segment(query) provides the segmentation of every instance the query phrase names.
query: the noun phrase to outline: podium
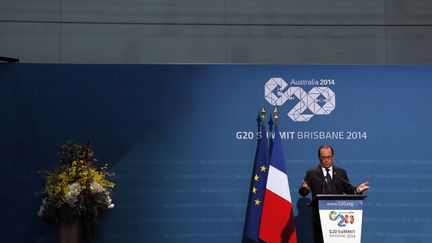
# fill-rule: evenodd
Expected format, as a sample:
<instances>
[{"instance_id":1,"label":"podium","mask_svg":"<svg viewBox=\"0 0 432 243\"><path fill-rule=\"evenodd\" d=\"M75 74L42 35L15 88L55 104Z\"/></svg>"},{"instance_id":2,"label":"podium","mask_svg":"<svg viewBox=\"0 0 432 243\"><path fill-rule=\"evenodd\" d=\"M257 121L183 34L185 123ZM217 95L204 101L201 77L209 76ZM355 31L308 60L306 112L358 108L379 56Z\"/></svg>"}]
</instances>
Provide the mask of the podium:
<instances>
[{"instance_id":1,"label":"podium","mask_svg":"<svg viewBox=\"0 0 432 243\"><path fill-rule=\"evenodd\" d=\"M321 222L321 227L323 235L324 243L360 243L361 241L362 220L363 212L363 200L367 197L363 195L329 194L317 194L308 205L311 206L318 206L320 220Z\"/></svg>"}]
</instances>

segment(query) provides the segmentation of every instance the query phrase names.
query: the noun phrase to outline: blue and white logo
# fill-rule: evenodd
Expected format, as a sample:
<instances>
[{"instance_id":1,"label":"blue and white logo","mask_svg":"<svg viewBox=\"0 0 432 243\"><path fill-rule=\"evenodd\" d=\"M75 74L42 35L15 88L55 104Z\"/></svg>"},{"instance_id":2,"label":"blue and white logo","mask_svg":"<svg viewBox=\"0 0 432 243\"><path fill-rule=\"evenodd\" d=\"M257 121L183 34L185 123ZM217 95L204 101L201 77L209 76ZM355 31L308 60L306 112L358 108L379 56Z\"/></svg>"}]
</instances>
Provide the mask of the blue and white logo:
<instances>
[{"instance_id":1,"label":"blue and white logo","mask_svg":"<svg viewBox=\"0 0 432 243\"><path fill-rule=\"evenodd\" d=\"M282 106L287 101L295 100L295 96L299 101L287 114L293 121L300 122L307 122L315 115L328 115L336 108L336 100L335 93L328 87L321 86L317 87L314 87L307 92L301 87L289 87L287 90L288 84L281 78L272 78L265 83L264 91L265 99L272 105Z\"/></svg>"}]
</instances>

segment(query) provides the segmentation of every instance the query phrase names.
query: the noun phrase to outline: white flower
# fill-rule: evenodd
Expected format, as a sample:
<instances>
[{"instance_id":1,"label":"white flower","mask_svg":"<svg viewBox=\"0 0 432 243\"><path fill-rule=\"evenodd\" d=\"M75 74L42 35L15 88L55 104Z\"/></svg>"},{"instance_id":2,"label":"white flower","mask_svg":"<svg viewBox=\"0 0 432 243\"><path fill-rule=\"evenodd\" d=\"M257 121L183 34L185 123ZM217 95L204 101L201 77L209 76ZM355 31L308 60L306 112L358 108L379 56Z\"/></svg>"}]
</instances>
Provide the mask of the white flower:
<instances>
[{"instance_id":1,"label":"white flower","mask_svg":"<svg viewBox=\"0 0 432 243\"><path fill-rule=\"evenodd\" d=\"M110 209L114 208L115 205L112 203L112 200L108 194L105 196L107 196L106 199L106 204L109 210Z\"/></svg>"},{"instance_id":2,"label":"white flower","mask_svg":"<svg viewBox=\"0 0 432 243\"><path fill-rule=\"evenodd\" d=\"M64 201L72 207L76 205L75 204L78 200L77 198L81 191L79 182L74 182L68 186L68 190L66 193Z\"/></svg>"},{"instance_id":3,"label":"white flower","mask_svg":"<svg viewBox=\"0 0 432 243\"><path fill-rule=\"evenodd\" d=\"M42 204L39 209L37 214L38 214L39 217L42 217L44 213L46 204L47 203L47 199L45 197L42 201Z\"/></svg>"},{"instance_id":4,"label":"white flower","mask_svg":"<svg viewBox=\"0 0 432 243\"><path fill-rule=\"evenodd\" d=\"M90 187L90 191L93 193L100 193L105 191L105 188L101 186L101 185L94 181L92 183L91 181Z\"/></svg>"}]
</instances>

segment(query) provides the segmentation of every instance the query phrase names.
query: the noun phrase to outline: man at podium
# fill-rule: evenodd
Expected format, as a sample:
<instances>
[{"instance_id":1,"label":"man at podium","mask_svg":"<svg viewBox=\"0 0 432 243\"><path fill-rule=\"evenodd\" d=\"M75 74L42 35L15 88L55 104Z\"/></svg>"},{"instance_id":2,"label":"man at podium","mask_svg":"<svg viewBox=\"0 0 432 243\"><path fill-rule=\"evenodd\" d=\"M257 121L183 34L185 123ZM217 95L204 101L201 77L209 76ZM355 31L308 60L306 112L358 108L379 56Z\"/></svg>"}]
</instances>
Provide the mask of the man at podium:
<instances>
[{"instance_id":1,"label":"man at podium","mask_svg":"<svg viewBox=\"0 0 432 243\"><path fill-rule=\"evenodd\" d=\"M342 168L338 167L333 164L334 156L334 150L332 146L326 145L321 145L318 150L318 157L320 162L318 166L308 169L302 184L299 189L299 194L304 197L311 191L313 199L317 194L360 194L369 189L368 182L363 183L356 187L350 183L346 171ZM314 207L313 219L314 225L314 230L315 242L319 243L323 242L320 222L318 208Z\"/></svg>"}]
</instances>

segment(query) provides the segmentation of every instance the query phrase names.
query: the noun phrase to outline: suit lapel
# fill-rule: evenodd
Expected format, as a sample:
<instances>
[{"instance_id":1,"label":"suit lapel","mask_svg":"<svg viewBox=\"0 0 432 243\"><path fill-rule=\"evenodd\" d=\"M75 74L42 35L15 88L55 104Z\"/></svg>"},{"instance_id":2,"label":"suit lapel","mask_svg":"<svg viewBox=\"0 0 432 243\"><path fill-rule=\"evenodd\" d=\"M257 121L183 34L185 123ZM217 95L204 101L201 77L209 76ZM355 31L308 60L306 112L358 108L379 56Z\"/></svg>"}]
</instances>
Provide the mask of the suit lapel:
<instances>
[{"instance_id":1,"label":"suit lapel","mask_svg":"<svg viewBox=\"0 0 432 243\"><path fill-rule=\"evenodd\" d=\"M317 180L316 185L317 185L316 190L318 193L316 194L323 194L325 189L323 188L327 185L324 185L324 182L325 178L321 167L318 163L318 165L315 169L316 178Z\"/></svg>"},{"instance_id":2,"label":"suit lapel","mask_svg":"<svg viewBox=\"0 0 432 243\"><path fill-rule=\"evenodd\" d=\"M333 179L337 179L339 180L340 175L341 177L340 173L341 175L340 170L340 168L333 166L334 170L333 168Z\"/></svg>"},{"instance_id":3,"label":"suit lapel","mask_svg":"<svg viewBox=\"0 0 432 243\"><path fill-rule=\"evenodd\" d=\"M319 177L319 179L323 180L324 179L324 175L320 165L319 164L316 168L316 172L318 177Z\"/></svg>"}]
</instances>

